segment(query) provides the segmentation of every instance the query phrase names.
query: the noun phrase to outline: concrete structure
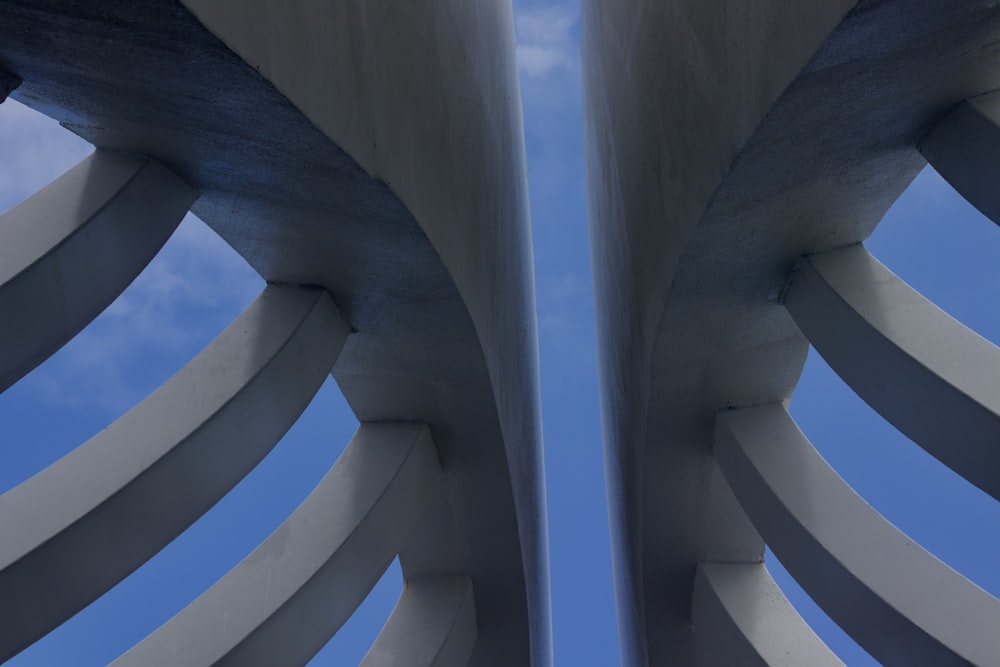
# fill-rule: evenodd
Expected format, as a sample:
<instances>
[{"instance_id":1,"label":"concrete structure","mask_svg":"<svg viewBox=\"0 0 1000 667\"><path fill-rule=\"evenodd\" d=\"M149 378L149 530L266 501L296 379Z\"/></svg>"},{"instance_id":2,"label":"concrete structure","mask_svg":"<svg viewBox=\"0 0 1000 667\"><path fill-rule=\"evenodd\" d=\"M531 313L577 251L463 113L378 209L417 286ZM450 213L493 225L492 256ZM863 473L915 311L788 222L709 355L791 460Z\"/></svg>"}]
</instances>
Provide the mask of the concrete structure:
<instances>
[{"instance_id":1,"label":"concrete structure","mask_svg":"<svg viewBox=\"0 0 1000 667\"><path fill-rule=\"evenodd\" d=\"M583 0L584 106L607 468L621 642L627 665L825 665L838 663L785 600L762 565L764 540L820 606L878 660L887 665L1000 664L1000 603L945 566L877 515L829 469L784 412L811 343L865 400L923 447L996 498L997 488L997 349L943 314L878 264L860 245L928 159L978 207L997 221L997 97L983 95L1000 88L1000 15L993 0L934 2L879 0L812 2L697 0Z\"/></svg>"},{"instance_id":2,"label":"concrete structure","mask_svg":"<svg viewBox=\"0 0 1000 667\"><path fill-rule=\"evenodd\" d=\"M117 662L123 665L304 664L338 628L398 553L407 586L365 665L550 665L546 538L531 259L520 105L510 4L428 0L411 3L216 1L43 0L0 2L0 91L50 116L97 147L96 154L0 220L0 386L4 390L68 340L116 297L157 251L190 206L270 283L262 294L215 342L145 401L59 462L0 497L0 662L35 641L121 580L206 511L271 449L331 371L361 424L352 444L312 495L268 540L195 602Z\"/></svg>"}]
</instances>

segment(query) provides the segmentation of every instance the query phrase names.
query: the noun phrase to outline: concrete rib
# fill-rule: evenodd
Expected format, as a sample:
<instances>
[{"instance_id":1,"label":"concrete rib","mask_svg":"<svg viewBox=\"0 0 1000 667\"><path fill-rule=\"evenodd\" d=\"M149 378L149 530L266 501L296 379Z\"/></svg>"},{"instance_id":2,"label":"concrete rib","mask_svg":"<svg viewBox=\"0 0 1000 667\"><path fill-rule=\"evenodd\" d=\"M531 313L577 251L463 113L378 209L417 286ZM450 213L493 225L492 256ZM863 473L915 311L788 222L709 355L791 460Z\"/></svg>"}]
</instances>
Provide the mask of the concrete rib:
<instances>
[{"instance_id":1,"label":"concrete rib","mask_svg":"<svg viewBox=\"0 0 1000 667\"><path fill-rule=\"evenodd\" d=\"M150 558L219 500L265 456L302 412L329 373L349 333L327 294L321 290L270 285L212 344L140 404L69 454L0 497L0 523L6 530L0 545L0 662L12 656L83 608Z\"/></svg>"},{"instance_id":2,"label":"concrete rib","mask_svg":"<svg viewBox=\"0 0 1000 667\"><path fill-rule=\"evenodd\" d=\"M158 252L197 197L198 193L162 165L146 157L134 157L98 150L43 190L0 217L0 319L18 325L0 327L0 391L4 391L67 342L115 300Z\"/></svg>"},{"instance_id":3,"label":"concrete rib","mask_svg":"<svg viewBox=\"0 0 1000 667\"><path fill-rule=\"evenodd\" d=\"M719 413L715 423L715 453L726 478L753 523L785 567L831 618L882 664L903 666L1000 665L1000 602L939 560L882 517L844 482L811 445L779 403Z\"/></svg>"},{"instance_id":4,"label":"concrete rib","mask_svg":"<svg viewBox=\"0 0 1000 667\"><path fill-rule=\"evenodd\" d=\"M419 425L363 424L335 465L298 509L259 547L198 599L112 664L112 667L175 665L191 667L232 665L243 667L282 665L288 667L306 664L357 608L393 559L439 477L437 455L427 426Z\"/></svg>"},{"instance_id":5,"label":"concrete rib","mask_svg":"<svg viewBox=\"0 0 1000 667\"><path fill-rule=\"evenodd\" d=\"M467 577L440 577L407 582L406 587L386 624L359 667L391 667L402 664L418 667L465 667L469 662L477 637L476 619L472 583Z\"/></svg>"},{"instance_id":6,"label":"concrete rib","mask_svg":"<svg viewBox=\"0 0 1000 667\"><path fill-rule=\"evenodd\" d=\"M1000 428L1000 349L957 321L903 282L859 244L803 258L798 264L784 303L804 334L836 373L881 415L927 451L988 494L1000 500L1000 447L996 441Z\"/></svg>"}]
</instances>

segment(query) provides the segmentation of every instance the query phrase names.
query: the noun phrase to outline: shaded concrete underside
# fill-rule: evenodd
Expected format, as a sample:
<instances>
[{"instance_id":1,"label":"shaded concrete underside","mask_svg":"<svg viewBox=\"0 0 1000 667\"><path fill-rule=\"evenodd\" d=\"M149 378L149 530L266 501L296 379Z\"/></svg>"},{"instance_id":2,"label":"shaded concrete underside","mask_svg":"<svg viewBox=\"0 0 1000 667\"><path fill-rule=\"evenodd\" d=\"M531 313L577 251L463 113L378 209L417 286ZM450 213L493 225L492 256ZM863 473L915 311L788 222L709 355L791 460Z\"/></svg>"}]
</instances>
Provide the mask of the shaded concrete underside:
<instances>
[{"instance_id":1,"label":"shaded concrete underside","mask_svg":"<svg viewBox=\"0 0 1000 667\"><path fill-rule=\"evenodd\" d=\"M696 563L760 561L763 546L721 476L711 454L711 424L717 410L785 399L792 394L808 347L778 299L798 256L865 240L891 204L926 163L914 147L956 102L1000 87L1000 9L987 0L949 3L876 0L862 2L849 13L787 90L779 97L719 182L673 272L648 364L632 383L604 390L621 392L605 399L611 433L640 433L641 438L608 440L609 460L639 459L641 465L611 470L613 512L625 510L626 528L615 545L626 565L617 572L620 593L631 577L638 579L641 599L620 598L619 604L640 609L642 621L623 649L636 663L688 665L697 662L689 613ZM597 278L605 294L629 293L631 277L649 271L640 257L608 258ZM604 371L642 347L642 337L624 327L605 336ZM594 243L614 245L622 231L611 215L594 220ZM619 162L621 183L627 183L651 168L640 155ZM638 489L640 502L631 508L619 500L632 489ZM643 322L646 313L638 306L623 316ZM676 210L667 209L659 224L676 224ZM678 249L660 248L663 257ZM666 155L677 147L660 145Z\"/></svg>"},{"instance_id":2,"label":"shaded concrete underside","mask_svg":"<svg viewBox=\"0 0 1000 667\"><path fill-rule=\"evenodd\" d=\"M444 492L418 526L401 556L405 576L472 575L480 639L472 664L527 664L530 659L528 606L524 571L508 465L493 393L479 340L457 288L415 220L385 184L371 177L303 117L282 95L206 30L175 1L131 2L53 1L0 3L0 67L24 80L12 97L46 114L97 146L155 156L202 193L192 210L221 235L268 281L326 287L356 334L350 337L333 373L360 421L426 421L432 426L445 477Z\"/></svg>"}]
</instances>

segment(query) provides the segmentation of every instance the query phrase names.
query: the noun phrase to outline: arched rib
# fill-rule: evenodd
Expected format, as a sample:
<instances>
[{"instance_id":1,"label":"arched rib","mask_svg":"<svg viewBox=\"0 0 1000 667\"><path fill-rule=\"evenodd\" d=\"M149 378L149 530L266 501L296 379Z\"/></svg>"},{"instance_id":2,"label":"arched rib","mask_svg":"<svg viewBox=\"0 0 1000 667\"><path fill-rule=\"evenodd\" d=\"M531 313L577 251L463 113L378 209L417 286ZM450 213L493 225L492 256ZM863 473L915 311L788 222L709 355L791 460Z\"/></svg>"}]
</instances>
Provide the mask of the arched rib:
<instances>
[{"instance_id":1,"label":"arched rib","mask_svg":"<svg viewBox=\"0 0 1000 667\"><path fill-rule=\"evenodd\" d=\"M126 288L162 247L197 197L197 193L166 168L149 158L127 156L98 150L54 182L0 217L0 322L0 392L8 388L78 333Z\"/></svg>"},{"instance_id":2,"label":"arched rib","mask_svg":"<svg viewBox=\"0 0 1000 667\"><path fill-rule=\"evenodd\" d=\"M705 665L738 665L746 667L844 667L842 663L819 638L791 605L762 563L749 564L703 563L698 566L694 588L693 615L701 662Z\"/></svg>"},{"instance_id":3,"label":"arched rib","mask_svg":"<svg viewBox=\"0 0 1000 667\"><path fill-rule=\"evenodd\" d=\"M12 656L90 603L146 561L218 501L265 456L303 411L328 374L349 332L327 294L321 290L270 285L215 341L150 396L93 438L17 487L0 496L0 524L4 532L0 544L0 661Z\"/></svg>"},{"instance_id":4,"label":"arched rib","mask_svg":"<svg viewBox=\"0 0 1000 667\"><path fill-rule=\"evenodd\" d=\"M116 667L154 667L162 665L263 667L304 665L354 612L392 560L438 479L437 457L428 427L419 425L363 424L333 468L287 521L235 568L172 619L112 664Z\"/></svg>"},{"instance_id":5,"label":"arched rib","mask_svg":"<svg viewBox=\"0 0 1000 667\"><path fill-rule=\"evenodd\" d=\"M806 439L781 405L720 412L715 421L715 455L727 480L754 525L792 575L829 616L882 664L911 666L1000 665L1000 602L933 556L883 518L842 480Z\"/></svg>"},{"instance_id":6,"label":"arched rib","mask_svg":"<svg viewBox=\"0 0 1000 667\"><path fill-rule=\"evenodd\" d=\"M1000 92L994 92L961 102L944 119L940 121L919 146L921 152L928 161L961 195L995 223L1000 224L1000 108Z\"/></svg>"},{"instance_id":7,"label":"arched rib","mask_svg":"<svg viewBox=\"0 0 1000 667\"><path fill-rule=\"evenodd\" d=\"M801 330L834 371L880 414L920 446L981 489L1000 501L1000 349L946 314L889 271L859 245L801 258L784 303Z\"/></svg>"},{"instance_id":8,"label":"arched rib","mask_svg":"<svg viewBox=\"0 0 1000 667\"><path fill-rule=\"evenodd\" d=\"M359 667L392 667L403 664L413 667L466 667L471 657L477 636L477 631L472 584L467 577L444 577L408 582L388 621Z\"/></svg>"}]
</instances>

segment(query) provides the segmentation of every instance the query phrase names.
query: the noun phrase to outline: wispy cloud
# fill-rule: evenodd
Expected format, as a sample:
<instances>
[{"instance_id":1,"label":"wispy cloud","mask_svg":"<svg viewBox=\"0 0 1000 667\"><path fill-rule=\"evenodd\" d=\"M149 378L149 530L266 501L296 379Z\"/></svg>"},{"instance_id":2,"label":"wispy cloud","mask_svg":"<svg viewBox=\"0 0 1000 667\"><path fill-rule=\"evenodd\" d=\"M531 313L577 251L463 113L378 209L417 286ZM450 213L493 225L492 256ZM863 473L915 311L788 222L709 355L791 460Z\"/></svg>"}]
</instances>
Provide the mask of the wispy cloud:
<instances>
[{"instance_id":1,"label":"wispy cloud","mask_svg":"<svg viewBox=\"0 0 1000 667\"><path fill-rule=\"evenodd\" d=\"M573 33L579 21L578 7L574 6L560 5L548 5L518 12L516 20L519 65L526 76L539 78L549 76L560 71L572 71L578 67L578 49Z\"/></svg>"}]
</instances>

